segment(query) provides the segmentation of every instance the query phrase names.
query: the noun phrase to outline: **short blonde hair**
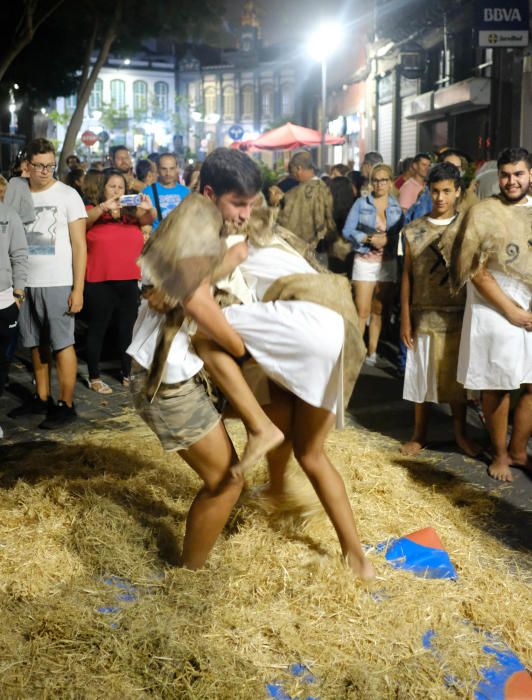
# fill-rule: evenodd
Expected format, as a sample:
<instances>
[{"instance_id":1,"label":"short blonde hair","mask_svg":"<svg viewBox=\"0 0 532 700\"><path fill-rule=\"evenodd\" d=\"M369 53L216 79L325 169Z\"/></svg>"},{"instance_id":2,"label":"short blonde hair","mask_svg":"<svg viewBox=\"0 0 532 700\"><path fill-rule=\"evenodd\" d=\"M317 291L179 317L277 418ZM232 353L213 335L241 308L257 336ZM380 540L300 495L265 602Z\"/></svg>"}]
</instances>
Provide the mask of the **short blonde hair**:
<instances>
[{"instance_id":1,"label":"short blonde hair","mask_svg":"<svg viewBox=\"0 0 532 700\"><path fill-rule=\"evenodd\" d=\"M379 171L385 171L390 179L391 181L393 178L393 173L392 168L388 165L383 163L379 163L374 166L371 171L370 176L370 181L372 180L375 174Z\"/></svg>"}]
</instances>

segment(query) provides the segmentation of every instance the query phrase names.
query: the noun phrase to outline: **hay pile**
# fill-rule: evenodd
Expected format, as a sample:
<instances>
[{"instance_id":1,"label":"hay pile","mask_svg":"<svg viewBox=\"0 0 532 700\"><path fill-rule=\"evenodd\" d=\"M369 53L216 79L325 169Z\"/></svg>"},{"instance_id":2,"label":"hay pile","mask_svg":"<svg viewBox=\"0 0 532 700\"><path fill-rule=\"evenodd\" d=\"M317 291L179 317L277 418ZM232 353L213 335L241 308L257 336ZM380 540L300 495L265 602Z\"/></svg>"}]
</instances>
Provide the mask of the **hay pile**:
<instances>
[{"instance_id":1,"label":"hay pile","mask_svg":"<svg viewBox=\"0 0 532 700\"><path fill-rule=\"evenodd\" d=\"M199 482L177 456L164 454L153 436L134 416L128 416L129 430L96 430L73 443L10 453L1 473L0 528L0 603L3 617L0 635L0 675L3 698L32 697L253 699L267 697L266 684L272 683L293 698L319 697L323 700L346 698L369 700L470 697L488 660L482 650L485 630L497 635L530 667L532 656L530 589L523 555L506 549L479 526L491 514L489 497L457 482L443 494L413 478L395 443L354 429L332 434L329 453L345 478L364 542L373 544L431 525L437 530L458 571L459 581L424 580L389 566L381 554L371 554L380 578L370 587L358 586L342 563L332 527L307 497L306 484L293 476L293 486L302 510L319 514L303 522L300 517L271 517L265 510L245 501L238 509L204 571L190 572L168 565L178 560L187 509ZM251 474L250 483L264 481L264 468L259 467ZM422 638L432 628L432 649L424 648ZM294 675L289 667L303 663L305 672ZM230 428L242 445L242 433L237 424Z\"/></svg>"}]
</instances>

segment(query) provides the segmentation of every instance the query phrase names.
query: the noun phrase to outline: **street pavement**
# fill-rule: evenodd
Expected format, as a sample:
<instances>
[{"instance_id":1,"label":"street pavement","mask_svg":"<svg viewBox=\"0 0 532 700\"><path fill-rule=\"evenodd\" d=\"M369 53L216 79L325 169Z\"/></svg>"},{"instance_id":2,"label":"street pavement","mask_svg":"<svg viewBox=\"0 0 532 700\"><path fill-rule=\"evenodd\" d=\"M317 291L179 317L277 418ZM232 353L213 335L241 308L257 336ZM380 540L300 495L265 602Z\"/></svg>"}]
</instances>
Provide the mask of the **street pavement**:
<instances>
[{"instance_id":1,"label":"street pavement","mask_svg":"<svg viewBox=\"0 0 532 700\"><path fill-rule=\"evenodd\" d=\"M452 426L449 413L445 406L434 406L429 433L429 449L422 450L421 456L430 458L430 464L399 454L393 458L394 463L407 470L412 478L454 498L452 486L459 483L466 486L466 502L457 505L470 505L477 499L487 498L494 504L489 526L490 533L500 538L513 547L530 551L532 542L532 473L513 469L514 481L510 484L500 484L487 475L487 456L480 460L472 460L460 454L452 439ZM120 430L127 429L128 424L124 417L131 408L128 392L119 381L116 361L101 362L102 378L114 389L111 395L96 394L87 387L87 366L80 360L75 397L78 420L64 428L59 434L37 428L42 416L32 416L10 419L5 414L33 393L30 356L22 350L17 352L10 374L10 383L0 400L0 425L4 434L0 442L0 469L3 459L16 457L23 450L38 450L55 441L77 438L85 432L103 426ZM385 360L377 367L364 367L349 405L348 422L353 428L374 432L404 442L412 435L413 406L402 399L402 381L396 377L393 365ZM488 446L487 434L476 411L471 408L467 410L470 434L482 444ZM57 386L53 381L53 394L57 397Z\"/></svg>"}]
</instances>

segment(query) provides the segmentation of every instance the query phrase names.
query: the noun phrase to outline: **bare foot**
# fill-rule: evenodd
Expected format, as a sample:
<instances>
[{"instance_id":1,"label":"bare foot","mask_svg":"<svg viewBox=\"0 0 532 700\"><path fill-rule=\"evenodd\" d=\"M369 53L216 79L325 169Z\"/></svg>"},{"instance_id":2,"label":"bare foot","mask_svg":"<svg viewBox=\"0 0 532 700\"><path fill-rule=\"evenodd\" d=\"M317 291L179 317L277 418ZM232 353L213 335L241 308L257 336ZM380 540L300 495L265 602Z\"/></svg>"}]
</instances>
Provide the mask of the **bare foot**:
<instances>
[{"instance_id":1,"label":"bare foot","mask_svg":"<svg viewBox=\"0 0 532 700\"><path fill-rule=\"evenodd\" d=\"M476 457L482 453L482 447L472 439L465 435L461 435L459 436L455 436L455 441L457 445L467 456L472 457Z\"/></svg>"},{"instance_id":2,"label":"bare foot","mask_svg":"<svg viewBox=\"0 0 532 700\"><path fill-rule=\"evenodd\" d=\"M400 452L405 455L409 456L413 456L419 453L425 447L425 443L414 439L406 442L400 447Z\"/></svg>"},{"instance_id":3,"label":"bare foot","mask_svg":"<svg viewBox=\"0 0 532 700\"><path fill-rule=\"evenodd\" d=\"M528 455L526 451L522 452L515 452L510 449L509 452L510 464L512 466L527 470L532 470L532 458Z\"/></svg>"},{"instance_id":4,"label":"bare foot","mask_svg":"<svg viewBox=\"0 0 532 700\"><path fill-rule=\"evenodd\" d=\"M505 482L513 482L513 477L510 468L510 461L509 457L498 457L500 458L495 458L488 468L488 474L494 479Z\"/></svg>"},{"instance_id":5,"label":"bare foot","mask_svg":"<svg viewBox=\"0 0 532 700\"><path fill-rule=\"evenodd\" d=\"M345 560L350 569L354 572L356 576L365 582L372 580L376 577L376 572L372 563L364 556L360 557L354 554L346 554Z\"/></svg>"},{"instance_id":6,"label":"bare foot","mask_svg":"<svg viewBox=\"0 0 532 700\"><path fill-rule=\"evenodd\" d=\"M265 455L284 441L284 434L271 422L264 430L258 433L248 433L248 440L241 459L236 468L243 473L260 461Z\"/></svg>"}]
</instances>

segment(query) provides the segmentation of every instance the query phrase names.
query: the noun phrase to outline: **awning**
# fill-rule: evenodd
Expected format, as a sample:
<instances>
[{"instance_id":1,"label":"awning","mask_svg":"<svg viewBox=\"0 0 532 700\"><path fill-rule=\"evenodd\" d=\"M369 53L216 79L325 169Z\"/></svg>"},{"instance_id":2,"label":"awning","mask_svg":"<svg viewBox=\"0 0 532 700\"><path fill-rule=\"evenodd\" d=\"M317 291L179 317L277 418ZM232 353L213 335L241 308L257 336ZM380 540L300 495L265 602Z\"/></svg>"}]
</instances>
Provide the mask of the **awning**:
<instances>
[{"instance_id":1,"label":"awning","mask_svg":"<svg viewBox=\"0 0 532 700\"><path fill-rule=\"evenodd\" d=\"M478 77L468 79L438 90L425 93L415 96L408 105L408 110L404 116L409 119L426 120L436 118L445 114L454 114L481 109L490 105L491 91L491 82L489 78Z\"/></svg>"},{"instance_id":2,"label":"awning","mask_svg":"<svg viewBox=\"0 0 532 700\"><path fill-rule=\"evenodd\" d=\"M261 135L257 139L233 143L231 147L245 150L292 150L303 146L317 147L321 145L321 133L316 130L296 125L289 122L282 126L271 130ZM339 145L343 144L345 140L343 138L326 135L325 140L326 145Z\"/></svg>"}]
</instances>

